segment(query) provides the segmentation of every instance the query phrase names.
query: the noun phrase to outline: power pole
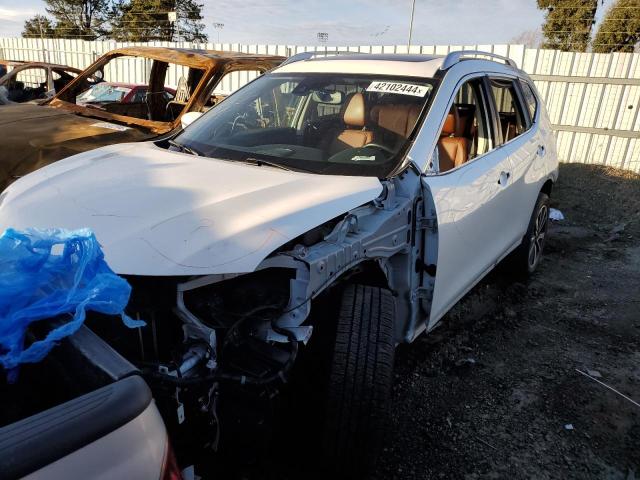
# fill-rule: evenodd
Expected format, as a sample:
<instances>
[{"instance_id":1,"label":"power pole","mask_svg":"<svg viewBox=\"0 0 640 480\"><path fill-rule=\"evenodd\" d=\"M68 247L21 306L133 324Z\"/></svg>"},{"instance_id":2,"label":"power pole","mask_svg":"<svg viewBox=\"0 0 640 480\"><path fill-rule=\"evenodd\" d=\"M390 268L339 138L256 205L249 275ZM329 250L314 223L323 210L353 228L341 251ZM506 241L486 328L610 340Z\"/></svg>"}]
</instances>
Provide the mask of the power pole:
<instances>
[{"instance_id":1,"label":"power pole","mask_svg":"<svg viewBox=\"0 0 640 480\"><path fill-rule=\"evenodd\" d=\"M411 45L412 39L412 34L414 17L416 0L412 0L412 5L410 21L409 30L408 45L408 49Z\"/></svg>"},{"instance_id":2,"label":"power pole","mask_svg":"<svg viewBox=\"0 0 640 480\"><path fill-rule=\"evenodd\" d=\"M41 43L43 55L43 60L44 62L48 62L48 57L45 46L44 37L44 33L42 25L42 18L39 18L38 21L38 27L39 25Z\"/></svg>"},{"instance_id":3,"label":"power pole","mask_svg":"<svg viewBox=\"0 0 640 480\"><path fill-rule=\"evenodd\" d=\"M225 24L220 22L215 22L212 24L214 29L216 30L217 36L217 44L220 44L220 33L223 28L224 28Z\"/></svg>"}]
</instances>

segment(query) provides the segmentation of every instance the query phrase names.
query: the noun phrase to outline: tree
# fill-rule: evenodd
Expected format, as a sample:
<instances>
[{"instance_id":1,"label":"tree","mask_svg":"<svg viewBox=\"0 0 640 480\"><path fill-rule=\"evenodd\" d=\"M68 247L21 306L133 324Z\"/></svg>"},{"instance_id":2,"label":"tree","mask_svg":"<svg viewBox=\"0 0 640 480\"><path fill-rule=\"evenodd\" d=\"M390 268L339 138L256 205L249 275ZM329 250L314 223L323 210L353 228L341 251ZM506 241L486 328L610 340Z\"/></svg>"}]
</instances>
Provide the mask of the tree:
<instances>
[{"instance_id":1,"label":"tree","mask_svg":"<svg viewBox=\"0 0 640 480\"><path fill-rule=\"evenodd\" d=\"M538 8L547 11L543 27L544 41L541 47L570 51L586 51L589 43L597 9L598 0L537 0Z\"/></svg>"},{"instance_id":2,"label":"tree","mask_svg":"<svg viewBox=\"0 0 640 480\"><path fill-rule=\"evenodd\" d=\"M159 40L164 41L207 41L207 36L204 32L202 10L203 4L199 4L196 0L129 0L128 4L123 1L113 6L110 14L111 32L111 37L119 41L134 41L138 42ZM169 17L169 12L176 12L176 18L173 23Z\"/></svg>"},{"instance_id":3,"label":"tree","mask_svg":"<svg viewBox=\"0 0 640 480\"><path fill-rule=\"evenodd\" d=\"M31 38L36 37L50 37L54 36L54 26L50 19L42 15L37 15L25 21L24 28L22 34L23 37Z\"/></svg>"},{"instance_id":4,"label":"tree","mask_svg":"<svg viewBox=\"0 0 640 480\"><path fill-rule=\"evenodd\" d=\"M538 30L527 30L516 36L511 39L509 43L514 44L520 44L525 46L529 48L539 48L542 42L542 33Z\"/></svg>"},{"instance_id":5,"label":"tree","mask_svg":"<svg viewBox=\"0 0 640 480\"><path fill-rule=\"evenodd\" d=\"M640 0L617 0L608 10L593 40L593 51L599 53L622 52L633 52L640 41Z\"/></svg>"},{"instance_id":6,"label":"tree","mask_svg":"<svg viewBox=\"0 0 640 480\"><path fill-rule=\"evenodd\" d=\"M39 29L39 25L43 20L48 22L50 29L47 33L47 37L70 38L79 38L91 40L104 36L106 32L104 26L109 5L109 0L45 0L46 5L45 11L54 18L51 20L41 15L37 15L26 21L23 34L31 35L35 27Z\"/></svg>"}]
</instances>

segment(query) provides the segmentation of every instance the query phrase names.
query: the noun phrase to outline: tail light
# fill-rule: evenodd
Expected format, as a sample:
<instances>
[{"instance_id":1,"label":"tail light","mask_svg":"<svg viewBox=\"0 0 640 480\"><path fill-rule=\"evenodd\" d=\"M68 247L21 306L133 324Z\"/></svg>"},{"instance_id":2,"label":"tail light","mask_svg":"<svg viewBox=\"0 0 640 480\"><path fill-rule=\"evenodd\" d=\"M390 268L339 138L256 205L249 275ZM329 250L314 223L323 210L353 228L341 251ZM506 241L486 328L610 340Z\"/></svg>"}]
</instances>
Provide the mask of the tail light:
<instances>
[{"instance_id":1,"label":"tail light","mask_svg":"<svg viewBox=\"0 0 640 480\"><path fill-rule=\"evenodd\" d=\"M183 478L170 442L167 438L167 445L162 469L160 477L160 480L183 480Z\"/></svg>"}]
</instances>

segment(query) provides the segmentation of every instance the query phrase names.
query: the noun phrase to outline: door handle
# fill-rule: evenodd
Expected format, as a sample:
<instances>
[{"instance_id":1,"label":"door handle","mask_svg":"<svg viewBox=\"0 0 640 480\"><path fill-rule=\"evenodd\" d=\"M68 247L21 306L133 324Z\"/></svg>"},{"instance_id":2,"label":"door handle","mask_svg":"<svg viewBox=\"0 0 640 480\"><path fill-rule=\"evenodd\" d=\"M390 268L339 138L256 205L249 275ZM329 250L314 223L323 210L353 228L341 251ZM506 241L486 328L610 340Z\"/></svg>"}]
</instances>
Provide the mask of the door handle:
<instances>
[{"instance_id":1,"label":"door handle","mask_svg":"<svg viewBox=\"0 0 640 480\"><path fill-rule=\"evenodd\" d=\"M510 172L502 171L499 178L498 183L499 184L503 186L505 186L507 183L510 177Z\"/></svg>"},{"instance_id":2,"label":"door handle","mask_svg":"<svg viewBox=\"0 0 640 480\"><path fill-rule=\"evenodd\" d=\"M543 145L539 145L538 148L537 152L538 156L542 156L541 157L545 155L545 146Z\"/></svg>"}]
</instances>

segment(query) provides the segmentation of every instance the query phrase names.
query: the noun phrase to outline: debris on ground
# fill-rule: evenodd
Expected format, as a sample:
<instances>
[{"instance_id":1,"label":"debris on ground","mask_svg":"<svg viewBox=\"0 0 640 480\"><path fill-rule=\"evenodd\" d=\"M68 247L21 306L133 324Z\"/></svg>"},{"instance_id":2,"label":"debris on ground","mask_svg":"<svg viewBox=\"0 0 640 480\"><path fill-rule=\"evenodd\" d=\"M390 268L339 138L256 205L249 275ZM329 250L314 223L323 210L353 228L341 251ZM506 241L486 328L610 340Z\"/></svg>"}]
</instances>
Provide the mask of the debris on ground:
<instances>
[{"instance_id":1,"label":"debris on ground","mask_svg":"<svg viewBox=\"0 0 640 480\"><path fill-rule=\"evenodd\" d=\"M455 364L456 367L471 366L475 365L477 361L473 358L468 357L470 358L463 358L456 361Z\"/></svg>"},{"instance_id":2,"label":"debris on ground","mask_svg":"<svg viewBox=\"0 0 640 480\"><path fill-rule=\"evenodd\" d=\"M386 443L387 451L378 464L376 479L472 478L553 479L626 479L629 472L640 472L640 412L634 404L577 374L574 368L606 372L606 382L636 400L640 399L640 328L638 296L640 289L640 174L590 165L562 164L558 183L551 195L551 205L564 213L565 221L551 224L544 257L538 271L527 284L515 284L500 270L489 275L452 309L437 332L438 341L420 340L398 350L391 430ZM448 368L443 358L467 358L466 347L473 347L474 357L483 367L466 370ZM462 431L473 432L476 439L496 439L489 442L497 451L482 445L482 441L468 442ZM617 233L617 240L603 246L602 239ZM571 433L563 428L569 418L575 429Z\"/></svg>"},{"instance_id":3,"label":"debris on ground","mask_svg":"<svg viewBox=\"0 0 640 480\"><path fill-rule=\"evenodd\" d=\"M565 219L564 215L563 214L560 210L554 208L550 208L549 215L550 220L555 221L561 221Z\"/></svg>"},{"instance_id":4,"label":"debris on ground","mask_svg":"<svg viewBox=\"0 0 640 480\"><path fill-rule=\"evenodd\" d=\"M390 426L373 478L379 480L422 480L428 478L491 480L496 479L585 479L634 480L640 464L640 410L626 400L581 377L573 369L606 365L606 382L640 400L640 328L638 296L640 289L640 174L591 165L563 164L550 203L567 217L562 223L551 222L544 257L537 273L526 283L517 283L500 267L477 285L449 312L435 331L397 349ZM317 465L292 466L292 454L272 467L266 476L263 471L248 475L241 471L233 480L316 478ZM614 242L603 245L602 239L624 221L626 234ZM304 451L312 441L298 431L293 440ZM569 418L575 429L570 433L563 428ZM461 359L463 368L455 367Z\"/></svg>"},{"instance_id":5,"label":"debris on ground","mask_svg":"<svg viewBox=\"0 0 640 480\"><path fill-rule=\"evenodd\" d=\"M637 402L620 392L614 388L586 373L578 369L576 369L577 372L595 381L599 384L612 391L621 397L627 400L636 406L640 408L640 403Z\"/></svg>"}]
</instances>

